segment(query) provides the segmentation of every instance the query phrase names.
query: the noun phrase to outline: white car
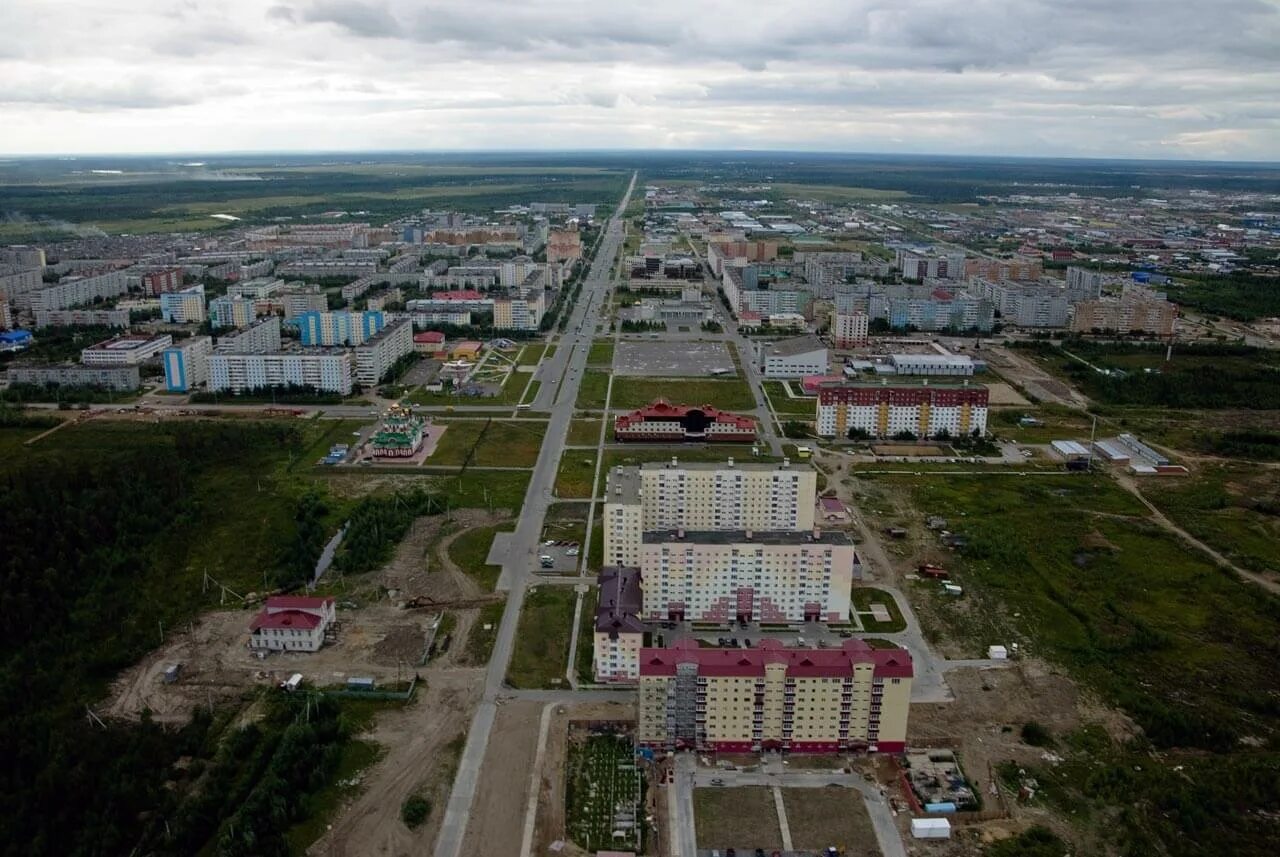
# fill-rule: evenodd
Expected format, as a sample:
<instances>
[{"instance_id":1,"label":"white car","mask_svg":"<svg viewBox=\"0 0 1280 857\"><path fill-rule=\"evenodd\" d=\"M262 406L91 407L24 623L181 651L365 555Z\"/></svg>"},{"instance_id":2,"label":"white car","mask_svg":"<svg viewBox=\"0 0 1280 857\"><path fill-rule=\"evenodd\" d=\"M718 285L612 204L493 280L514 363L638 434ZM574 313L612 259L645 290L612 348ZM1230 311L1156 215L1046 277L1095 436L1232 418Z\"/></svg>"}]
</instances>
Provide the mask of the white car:
<instances>
[{"instance_id":1,"label":"white car","mask_svg":"<svg viewBox=\"0 0 1280 857\"><path fill-rule=\"evenodd\" d=\"M579 549L575 548L570 548L564 553L568 557L575 557L579 555Z\"/></svg>"}]
</instances>

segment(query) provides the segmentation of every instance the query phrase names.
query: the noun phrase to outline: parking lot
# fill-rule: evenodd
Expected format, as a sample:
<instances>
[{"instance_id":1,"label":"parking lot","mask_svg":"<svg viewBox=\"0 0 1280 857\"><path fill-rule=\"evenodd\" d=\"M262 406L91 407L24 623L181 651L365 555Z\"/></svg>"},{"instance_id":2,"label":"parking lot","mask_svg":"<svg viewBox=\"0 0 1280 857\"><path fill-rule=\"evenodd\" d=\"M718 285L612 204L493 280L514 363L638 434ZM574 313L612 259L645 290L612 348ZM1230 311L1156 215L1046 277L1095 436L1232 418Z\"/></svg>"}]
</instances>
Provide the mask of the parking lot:
<instances>
[{"instance_id":1,"label":"parking lot","mask_svg":"<svg viewBox=\"0 0 1280 857\"><path fill-rule=\"evenodd\" d=\"M563 540L548 540L539 545L538 551L539 555L538 571L542 573L561 573L576 574L581 561L581 546L577 541ZM541 556L551 557L551 564L549 568L542 565Z\"/></svg>"},{"instance_id":2,"label":"parking lot","mask_svg":"<svg viewBox=\"0 0 1280 857\"><path fill-rule=\"evenodd\" d=\"M619 376L694 377L704 377L721 370L726 376L737 375L730 353L722 342L706 341L683 341L674 346L672 342L656 341L647 342L623 340L616 345L614 360L614 374Z\"/></svg>"}]
</instances>

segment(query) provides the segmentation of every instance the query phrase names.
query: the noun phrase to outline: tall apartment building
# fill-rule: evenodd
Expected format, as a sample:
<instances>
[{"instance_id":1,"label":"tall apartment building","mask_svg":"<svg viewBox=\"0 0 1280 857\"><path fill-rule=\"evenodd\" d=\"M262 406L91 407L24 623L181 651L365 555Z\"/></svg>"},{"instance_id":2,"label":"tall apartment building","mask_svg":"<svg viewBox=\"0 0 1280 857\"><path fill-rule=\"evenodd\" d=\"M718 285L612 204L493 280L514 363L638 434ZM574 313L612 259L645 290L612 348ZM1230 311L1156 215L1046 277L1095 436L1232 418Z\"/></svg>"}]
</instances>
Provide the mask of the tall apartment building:
<instances>
[{"instance_id":1,"label":"tall apartment building","mask_svg":"<svg viewBox=\"0 0 1280 857\"><path fill-rule=\"evenodd\" d=\"M129 309L69 309L67 310L41 310L34 313L36 328L72 326L100 326L130 328L131 318Z\"/></svg>"},{"instance_id":2,"label":"tall apartment building","mask_svg":"<svg viewBox=\"0 0 1280 857\"><path fill-rule=\"evenodd\" d=\"M327 295L317 286L309 286L285 292L281 297L283 302L286 320L290 320L309 312L326 312L328 308Z\"/></svg>"},{"instance_id":3,"label":"tall apartment building","mask_svg":"<svg viewBox=\"0 0 1280 857\"><path fill-rule=\"evenodd\" d=\"M126 293L128 289L128 277L122 270L108 272L63 280L55 285L24 292L13 297L15 306L35 311L64 309L92 303L99 298L112 298Z\"/></svg>"},{"instance_id":4,"label":"tall apartment building","mask_svg":"<svg viewBox=\"0 0 1280 857\"><path fill-rule=\"evenodd\" d=\"M1088 333L1094 330L1121 333L1140 333L1164 336L1172 336L1176 319L1176 307L1170 302L1135 299L1130 299L1081 301L1075 305L1071 328L1073 332Z\"/></svg>"},{"instance_id":5,"label":"tall apartment building","mask_svg":"<svg viewBox=\"0 0 1280 857\"><path fill-rule=\"evenodd\" d=\"M325 312L312 312L301 313L295 320L299 327L301 343L305 346L357 346L374 336L386 326L386 316L380 311L349 312L345 311Z\"/></svg>"},{"instance_id":6,"label":"tall apartment building","mask_svg":"<svg viewBox=\"0 0 1280 857\"><path fill-rule=\"evenodd\" d=\"M216 343L216 350L221 353L259 354L278 351L281 347L281 327L279 317L270 316L260 321L219 336Z\"/></svg>"},{"instance_id":7,"label":"tall apartment building","mask_svg":"<svg viewBox=\"0 0 1280 857\"><path fill-rule=\"evenodd\" d=\"M0 330L10 330L13 326L13 316L8 301L0 296Z\"/></svg>"},{"instance_id":8,"label":"tall apartment building","mask_svg":"<svg viewBox=\"0 0 1280 857\"><path fill-rule=\"evenodd\" d=\"M1025 327L1065 327L1068 319L1069 303L1064 293L1054 286L1037 285L973 278L970 289L992 302L1005 323Z\"/></svg>"},{"instance_id":9,"label":"tall apartment building","mask_svg":"<svg viewBox=\"0 0 1280 857\"><path fill-rule=\"evenodd\" d=\"M1043 275L1043 265L1042 260L1030 257L1016 257L1011 259L990 259L984 258L966 259L964 271L966 277L975 277L999 281L1038 281Z\"/></svg>"},{"instance_id":10,"label":"tall apartment building","mask_svg":"<svg viewBox=\"0 0 1280 857\"><path fill-rule=\"evenodd\" d=\"M700 648L696 640L682 640L670 649L642 648L639 657L639 718L637 739L642 746L660 750L692 749L700 751L747 752L778 750L813 753L850 751L901 752L905 746L914 665L906 649L873 649L862 640L847 640L837 649L786 648L779 641L766 639L749 649Z\"/></svg>"},{"instance_id":11,"label":"tall apartment building","mask_svg":"<svg viewBox=\"0 0 1280 857\"><path fill-rule=\"evenodd\" d=\"M42 365L38 364L14 364L7 370L7 378L11 384L30 384L40 386L94 386L119 391L137 390L140 385L140 372L137 365L100 366L86 366L75 364Z\"/></svg>"},{"instance_id":12,"label":"tall apartment building","mask_svg":"<svg viewBox=\"0 0 1280 857\"><path fill-rule=\"evenodd\" d=\"M580 231L575 227L567 229L554 229L549 232L546 251L546 258L549 263L566 262L573 262L582 257L583 250Z\"/></svg>"},{"instance_id":13,"label":"tall apartment building","mask_svg":"<svg viewBox=\"0 0 1280 857\"><path fill-rule=\"evenodd\" d=\"M674 458L669 462L652 462L637 466L617 466L607 473L604 518L604 564L635 567L640 563L642 534L647 531L669 530L712 531L716 530L811 531L814 525L816 494L816 474L812 468L785 464L735 463L732 458L725 463L682 463Z\"/></svg>"},{"instance_id":14,"label":"tall apartment building","mask_svg":"<svg viewBox=\"0 0 1280 857\"><path fill-rule=\"evenodd\" d=\"M0 298L13 303L18 307L18 296L40 289L44 285L42 275L42 269L38 268L22 269L17 269L0 271Z\"/></svg>"},{"instance_id":15,"label":"tall apartment building","mask_svg":"<svg viewBox=\"0 0 1280 857\"><path fill-rule=\"evenodd\" d=\"M1066 291L1068 300L1074 303L1081 301L1098 299L1101 295L1104 276L1102 271L1073 266L1068 266L1066 273Z\"/></svg>"},{"instance_id":16,"label":"tall apartment building","mask_svg":"<svg viewBox=\"0 0 1280 857\"><path fill-rule=\"evenodd\" d=\"M593 672L596 681L604 683L635 682L639 676L639 653L646 627L638 617L642 608L640 570L635 568L604 567L598 577L599 599L595 614L593 650Z\"/></svg>"},{"instance_id":17,"label":"tall apartment building","mask_svg":"<svg viewBox=\"0 0 1280 857\"><path fill-rule=\"evenodd\" d=\"M214 392L239 393L252 390L291 386L311 387L321 391L349 395L352 390L352 359L349 352L312 350L303 352L281 352L262 354L227 352L214 353L209 359L209 389Z\"/></svg>"},{"instance_id":18,"label":"tall apartment building","mask_svg":"<svg viewBox=\"0 0 1280 857\"><path fill-rule=\"evenodd\" d=\"M166 387L167 391L185 393L209 380L209 359L213 353L213 343L210 336L195 336L180 341L162 352L162 362L164 367Z\"/></svg>"},{"instance_id":19,"label":"tall apartment building","mask_svg":"<svg viewBox=\"0 0 1280 857\"><path fill-rule=\"evenodd\" d=\"M257 316L256 305L256 300L249 297L222 296L214 299L208 303L208 314L212 327L216 329L230 327L240 328L252 324Z\"/></svg>"},{"instance_id":20,"label":"tall apartment building","mask_svg":"<svg viewBox=\"0 0 1280 857\"><path fill-rule=\"evenodd\" d=\"M988 389L981 385L930 382L926 379L918 383L897 380L894 384L867 382L830 382L820 385L816 409L816 432L823 437L845 437L850 429L858 429L872 437L883 438L908 433L920 438L935 437L944 432L951 437L987 433Z\"/></svg>"},{"instance_id":21,"label":"tall apartment building","mask_svg":"<svg viewBox=\"0 0 1280 857\"><path fill-rule=\"evenodd\" d=\"M81 362L86 366L96 367L105 366L135 366L158 354L173 343L172 337L168 334L153 336L124 334L90 346L81 350Z\"/></svg>"},{"instance_id":22,"label":"tall apartment building","mask_svg":"<svg viewBox=\"0 0 1280 857\"><path fill-rule=\"evenodd\" d=\"M869 315L864 311L842 311L838 309L833 312L831 328L831 335L834 346L840 349L845 349L865 346L869 341Z\"/></svg>"},{"instance_id":23,"label":"tall apartment building","mask_svg":"<svg viewBox=\"0 0 1280 857\"><path fill-rule=\"evenodd\" d=\"M189 288L160 294L161 317L165 322L183 324L206 322L208 317L206 306L204 285L198 284Z\"/></svg>"},{"instance_id":24,"label":"tall apartment building","mask_svg":"<svg viewBox=\"0 0 1280 857\"><path fill-rule=\"evenodd\" d=\"M526 291L522 294L504 298L498 298L493 301L493 327L498 330L510 330L533 331L539 328L545 308L545 290L539 287Z\"/></svg>"},{"instance_id":25,"label":"tall apartment building","mask_svg":"<svg viewBox=\"0 0 1280 857\"><path fill-rule=\"evenodd\" d=\"M716 277L723 276L725 268L734 264L734 260L739 260L740 264L769 261L777 258L779 243L775 240L748 241L744 240L733 240L722 237L712 237L707 246L707 262Z\"/></svg>"},{"instance_id":26,"label":"tall apartment building","mask_svg":"<svg viewBox=\"0 0 1280 857\"><path fill-rule=\"evenodd\" d=\"M141 275L141 284L144 292L149 295L156 296L171 292L176 292L182 289L184 280L184 271L179 266L146 272Z\"/></svg>"},{"instance_id":27,"label":"tall apartment building","mask_svg":"<svg viewBox=\"0 0 1280 857\"><path fill-rule=\"evenodd\" d=\"M391 367L403 357L413 352L413 323L407 319L401 319L390 324L355 348L354 353L355 378L357 383L365 387L376 386Z\"/></svg>"},{"instance_id":28,"label":"tall apartment building","mask_svg":"<svg viewBox=\"0 0 1280 857\"><path fill-rule=\"evenodd\" d=\"M913 251L898 248L895 255L895 264L904 278L922 280L930 278L958 280L965 278L966 257L963 252L945 254Z\"/></svg>"}]
</instances>

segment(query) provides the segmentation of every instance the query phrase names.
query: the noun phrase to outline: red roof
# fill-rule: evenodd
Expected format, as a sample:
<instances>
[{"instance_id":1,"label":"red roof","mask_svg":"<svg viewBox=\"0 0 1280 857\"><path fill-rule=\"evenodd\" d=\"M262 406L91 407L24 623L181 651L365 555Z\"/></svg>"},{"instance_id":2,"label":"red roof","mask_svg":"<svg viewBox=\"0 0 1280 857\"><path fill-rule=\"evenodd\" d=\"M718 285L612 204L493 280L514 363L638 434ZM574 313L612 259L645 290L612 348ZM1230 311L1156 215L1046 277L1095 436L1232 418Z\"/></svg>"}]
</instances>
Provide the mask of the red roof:
<instances>
[{"instance_id":1,"label":"red roof","mask_svg":"<svg viewBox=\"0 0 1280 857\"><path fill-rule=\"evenodd\" d=\"M697 665L699 675L730 677L764 677L766 664L780 663L786 665L786 675L800 677L839 677L851 674L854 665L861 663L873 664L875 677L910 678L914 675L912 656L907 649L873 649L861 639L847 639L839 649L786 648L779 640L762 639L758 646L747 649L701 648L695 639L684 639L669 648L641 648L639 659L640 676L675 676L678 663L693 663Z\"/></svg>"},{"instance_id":2,"label":"red roof","mask_svg":"<svg viewBox=\"0 0 1280 857\"><path fill-rule=\"evenodd\" d=\"M251 625L251 631L256 631L260 629L297 629L314 630L320 623L320 618L314 614L297 610L282 610L275 612L268 612L264 609L254 619Z\"/></svg>"},{"instance_id":3,"label":"red roof","mask_svg":"<svg viewBox=\"0 0 1280 857\"><path fill-rule=\"evenodd\" d=\"M813 394L817 392L820 384L830 381L839 381L843 380L843 376L835 375L809 375L803 377L801 383L803 390L807 393Z\"/></svg>"},{"instance_id":4,"label":"red roof","mask_svg":"<svg viewBox=\"0 0 1280 857\"><path fill-rule=\"evenodd\" d=\"M756 311L744 310L739 313L739 321L759 321L763 318L762 313Z\"/></svg>"},{"instance_id":5,"label":"red roof","mask_svg":"<svg viewBox=\"0 0 1280 857\"><path fill-rule=\"evenodd\" d=\"M824 497L819 500L824 511L829 512L843 513L845 510L843 504L838 498L828 497Z\"/></svg>"},{"instance_id":6,"label":"red roof","mask_svg":"<svg viewBox=\"0 0 1280 857\"><path fill-rule=\"evenodd\" d=\"M627 414L616 417L614 429L621 430L650 421L659 421L680 420L693 411L699 411L706 417L709 423L731 424L740 429L755 431L755 422L751 417L725 412L708 405L697 406L685 405L674 405L662 399L658 399L650 405Z\"/></svg>"},{"instance_id":7,"label":"red roof","mask_svg":"<svg viewBox=\"0 0 1280 857\"><path fill-rule=\"evenodd\" d=\"M936 289L931 292L931 297L936 300L948 301L954 299L954 294L944 289Z\"/></svg>"},{"instance_id":8,"label":"red roof","mask_svg":"<svg viewBox=\"0 0 1280 857\"><path fill-rule=\"evenodd\" d=\"M334 603L334 597L288 596L271 596L266 599L265 607L269 610L321 610L326 606Z\"/></svg>"},{"instance_id":9,"label":"red roof","mask_svg":"<svg viewBox=\"0 0 1280 857\"><path fill-rule=\"evenodd\" d=\"M445 339L444 333L437 331L428 331L414 334L414 341L424 343L443 343Z\"/></svg>"}]
</instances>

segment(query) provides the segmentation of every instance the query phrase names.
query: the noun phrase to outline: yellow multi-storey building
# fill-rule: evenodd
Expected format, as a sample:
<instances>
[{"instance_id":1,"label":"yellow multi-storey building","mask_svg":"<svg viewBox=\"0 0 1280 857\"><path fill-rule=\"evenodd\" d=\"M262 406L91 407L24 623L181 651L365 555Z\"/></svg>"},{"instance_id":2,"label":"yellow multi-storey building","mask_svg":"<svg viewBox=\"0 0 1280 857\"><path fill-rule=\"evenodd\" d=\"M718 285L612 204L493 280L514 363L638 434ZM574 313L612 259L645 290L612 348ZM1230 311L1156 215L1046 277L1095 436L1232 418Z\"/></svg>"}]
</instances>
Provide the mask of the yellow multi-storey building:
<instances>
[{"instance_id":1,"label":"yellow multi-storey building","mask_svg":"<svg viewBox=\"0 0 1280 857\"><path fill-rule=\"evenodd\" d=\"M639 658L639 744L655 748L746 752L776 750L813 753L858 750L897 752L904 750L913 670L911 654L906 649L873 649L861 640L849 640L839 649L786 648L777 640L762 640L757 647L746 649L701 649L695 640L685 640L668 649L643 648Z\"/></svg>"},{"instance_id":2,"label":"yellow multi-storey building","mask_svg":"<svg viewBox=\"0 0 1280 857\"><path fill-rule=\"evenodd\" d=\"M654 462L635 467L615 467L607 475L604 527L604 558L607 565L634 566L640 564L641 538L644 531L674 530L703 531L811 531L814 525L816 494L816 474L812 467L785 464L737 463L730 459L724 463L680 463L675 457L669 462Z\"/></svg>"}]
</instances>

